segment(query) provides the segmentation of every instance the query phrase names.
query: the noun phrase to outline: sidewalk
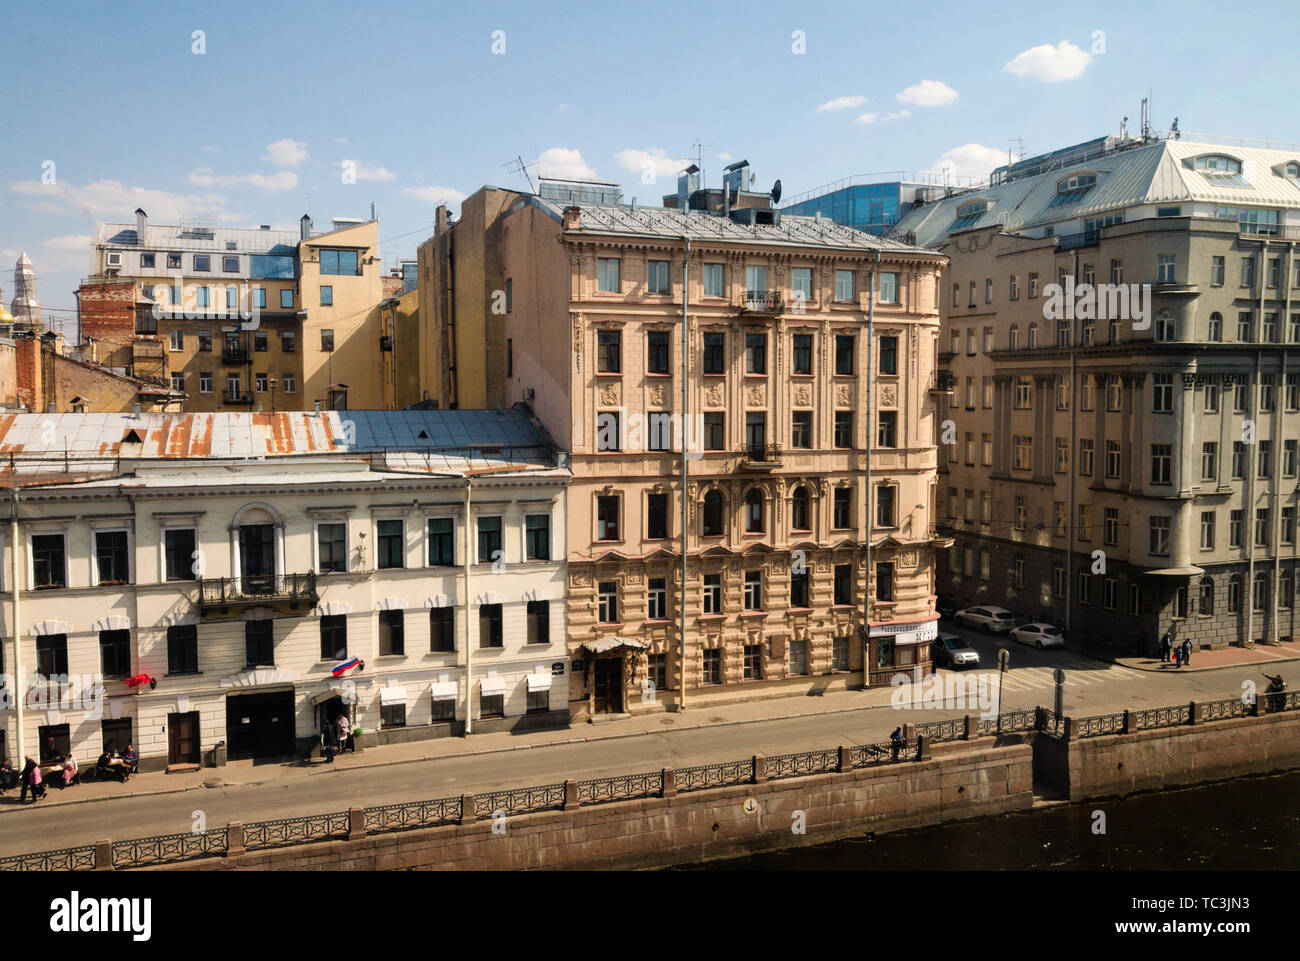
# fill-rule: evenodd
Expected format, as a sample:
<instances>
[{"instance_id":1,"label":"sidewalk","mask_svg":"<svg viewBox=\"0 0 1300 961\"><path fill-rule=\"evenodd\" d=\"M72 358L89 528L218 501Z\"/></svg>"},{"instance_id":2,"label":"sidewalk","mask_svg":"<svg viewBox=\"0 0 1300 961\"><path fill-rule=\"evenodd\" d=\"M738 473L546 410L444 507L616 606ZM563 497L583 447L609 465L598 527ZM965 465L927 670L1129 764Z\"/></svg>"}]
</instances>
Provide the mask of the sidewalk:
<instances>
[{"instance_id":1,"label":"sidewalk","mask_svg":"<svg viewBox=\"0 0 1300 961\"><path fill-rule=\"evenodd\" d=\"M1105 655L1097 648L1081 651L1092 656L1102 656L1126 667L1153 672L1184 672L1205 671L1258 664L1271 671L1278 664L1300 660L1300 643L1287 643L1275 645L1258 645L1253 648L1231 647L1213 651L1193 651L1190 665L1180 668L1176 667L1173 662L1163 662L1157 657L1121 656Z\"/></svg>"},{"instance_id":2,"label":"sidewalk","mask_svg":"<svg viewBox=\"0 0 1300 961\"><path fill-rule=\"evenodd\" d=\"M360 754L346 753L330 764L317 759L311 763L234 761L223 767L178 774L150 772L135 775L128 783L90 781L64 790L49 786L40 807L173 793L199 789L262 784L335 772L580 743L760 721L777 720L887 707L893 688L879 687L870 690L830 692L819 696L796 696L736 704L690 708L682 714L658 712L598 724L576 723L568 727L516 734L505 732L433 739L365 748ZM0 814L17 806L17 787L0 799Z\"/></svg>"}]
</instances>

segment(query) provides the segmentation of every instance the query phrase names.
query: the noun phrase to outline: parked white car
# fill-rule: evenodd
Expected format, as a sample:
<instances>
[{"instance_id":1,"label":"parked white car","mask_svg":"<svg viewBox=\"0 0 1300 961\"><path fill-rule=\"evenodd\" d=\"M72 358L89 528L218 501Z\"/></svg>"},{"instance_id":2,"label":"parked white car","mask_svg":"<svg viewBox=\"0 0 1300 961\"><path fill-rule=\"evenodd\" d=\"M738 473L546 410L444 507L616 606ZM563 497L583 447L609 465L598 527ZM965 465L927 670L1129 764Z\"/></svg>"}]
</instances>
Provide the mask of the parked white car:
<instances>
[{"instance_id":1,"label":"parked white car","mask_svg":"<svg viewBox=\"0 0 1300 961\"><path fill-rule=\"evenodd\" d=\"M998 606L983 605L972 607L957 611L953 618L956 624L980 629L987 633L999 634L1011 631L1016 626L1017 614Z\"/></svg>"},{"instance_id":2,"label":"parked white car","mask_svg":"<svg viewBox=\"0 0 1300 961\"><path fill-rule=\"evenodd\" d=\"M1056 626L1039 622L1019 626L1011 631L1009 636L1014 640L1035 646L1040 649L1065 646L1063 631Z\"/></svg>"}]
</instances>

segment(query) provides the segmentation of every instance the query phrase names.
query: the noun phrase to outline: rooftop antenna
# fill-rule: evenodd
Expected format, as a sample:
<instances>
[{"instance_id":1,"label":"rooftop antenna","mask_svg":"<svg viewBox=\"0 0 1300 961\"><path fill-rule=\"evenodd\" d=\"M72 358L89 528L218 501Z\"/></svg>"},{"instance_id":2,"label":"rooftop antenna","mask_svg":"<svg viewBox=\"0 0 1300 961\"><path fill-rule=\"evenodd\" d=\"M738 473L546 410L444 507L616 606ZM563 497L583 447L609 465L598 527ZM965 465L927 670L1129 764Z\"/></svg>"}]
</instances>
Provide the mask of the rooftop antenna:
<instances>
[{"instance_id":1,"label":"rooftop antenna","mask_svg":"<svg viewBox=\"0 0 1300 961\"><path fill-rule=\"evenodd\" d=\"M1121 140L1125 140L1128 138L1127 127L1128 117L1124 116L1121 121L1120 134Z\"/></svg>"},{"instance_id":2,"label":"rooftop antenna","mask_svg":"<svg viewBox=\"0 0 1300 961\"><path fill-rule=\"evenodd\" d=\"M702 149L714 147L714 143L706 144L702 144L701 140L697 139L690 147L696 151L696 165L699 169L700 173L700 186L702 190L706 187L702 157Z\"/></svg>"},{"instance_id":3,"label":"rooftop antenna","mask_svg":"<svg viewBox=\"0 0 1300 961\"><path fill-rule=\"evenodd\" d=\"M1018 145L1017 155L1019 160L1023 161L1025 157L1024 141L1023 138L1010 138L1010 142ZM1009 157L1010 155L1010 149L1009 151Z\"/></svg>"},{"instance_id":4,"label":"rooftop antenna","mask_svg":"<svg viewBox=\"0 0 1300 961\"><path fill-rule=\"evenodd\" d=\"M1148 96L1142 99L1141 104L1141 136L1144 141L1150 138L1150 102L1151 98L1149 89Z\"/></svg>"},{"instance_id":5,"label":"rooftop antenna","mask_svg":"<svg viewBox=\"0 0 1300 961\"><path fill-rule=\"evenodd\" d=\"M301 194L307 198L307 213L310 218L312 212L311 203L311 199L312 195L310 191Z\"/></svg>"},{"instance_id":6,"label":"rooftop antenna","mask_svg":"<svg viewBox=\"0 0 1300 961\"><path fill-rule=\"evenodd\" d=\"M528 167L538 164L536 160L531 164L526 164L522 159L522 155L517 155L515 159L502 165L510 168L510 172L520 174L525 178L529 186L530 193L535 193L537 192L528 173Z\"/></svg>"}]
</instances>

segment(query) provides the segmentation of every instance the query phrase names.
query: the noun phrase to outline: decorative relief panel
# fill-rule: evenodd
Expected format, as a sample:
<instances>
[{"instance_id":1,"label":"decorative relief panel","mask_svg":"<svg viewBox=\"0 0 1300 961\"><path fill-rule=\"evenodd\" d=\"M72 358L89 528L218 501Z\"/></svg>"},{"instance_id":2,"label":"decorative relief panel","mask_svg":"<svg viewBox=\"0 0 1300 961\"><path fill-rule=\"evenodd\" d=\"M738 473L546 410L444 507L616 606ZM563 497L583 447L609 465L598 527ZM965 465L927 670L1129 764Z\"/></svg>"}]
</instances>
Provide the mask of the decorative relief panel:
<instances>
[{"instance_id":1,"label":"decorative relief panel","mask_svg":"<svg viewBox=\"0 0 1300 961\"><path fill-rule=\"evenodd\" d=\"M746 391L746 400L747 406L761 407L765 405L765 385L757 384L749 387Z\"/></svg>"},{"instance_id":2,"label":"decorative relief panel","mask_svg":"<svg viewBox=\"0 0 1300 961\"><path fill-rule=\"evenodd\" d=\"M649 391L649 397L651 405L662 406L664 403L666 393L665 384L654 384Z\"/></svg>"},{"instance_id":3,"label":"decorative relief panel","mask_svg":"<svg viewBox=\"0 0 1300 961\"><path fill-rule=\"evenodd\" d=\"M599 402L602 406L618 406L620 402L621 386L620 381L612 381L600 385Z\"/></svg>"},{"instance_id":4,"label":"decorative relief panel","mask_svg":"<svg viewBox=\"0 0 1300 961\"><path fill-rule=\"evenodd\" d=\"M708 385L705 389L705 402L708 406L715 407L719 407L723 405L723 385L718 383Z\"/></svg>"},{"instance_id":5,"label":"decorative relief panel","mask_svg":"<svg viewBox=\"0 0 1300 961\"><path fill-rule=\"evenodd\" d=\"M804 407L811 406L811 387L808 385L799 385L795 387L794 398L794 402L795 406Z\"/></svg>"},{"instance_id":6,"label":"decorative relief panel","mask_svg":"<svg viewBox=\"0 0 1300 961\"><path fill-rule=\"evenodd\" d=\"M852 406L852 397L850 385L846 384L836 384L836 407L845 408Z\"/></svg>"},{"instance_id":7,"label":"decorative relief panel","mask_svg":"<svg viewBox=\"0 0 1300 961\"><path fill-rule=\"evenodd\" d=\"M880 387L880 406L887 407L893 407L897 406L897 386L893 384L885 384Z\"/></svg>"}]
</instances>

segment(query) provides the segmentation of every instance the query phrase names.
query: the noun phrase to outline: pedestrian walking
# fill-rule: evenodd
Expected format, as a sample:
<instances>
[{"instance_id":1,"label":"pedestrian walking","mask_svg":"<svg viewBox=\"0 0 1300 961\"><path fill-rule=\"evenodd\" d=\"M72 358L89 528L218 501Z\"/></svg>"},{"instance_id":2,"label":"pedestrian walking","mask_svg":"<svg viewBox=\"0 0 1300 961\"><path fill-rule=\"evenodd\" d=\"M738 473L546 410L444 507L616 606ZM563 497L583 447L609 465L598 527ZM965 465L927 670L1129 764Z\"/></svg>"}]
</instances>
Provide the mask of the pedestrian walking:
<instances>
[{"instance_id":1,"label":"pedestrian walking","mask_svg":"<svg viewBox=\"0 0 1300 961\"><path fill-rule=\"evenodd\" d=\"M1170 660L1172 645L1172 637L1169 632L1165 632L1160 641L1161 658L1162 662L1167 662Z\"/></svg>"},{"instance_id":2,"label":"pedestrian walking","mask_svg":"<svg viewBox=\"0 0 1300 961\"><path fill-rule=\"evenodd\" d=\"M1266 713L1278 712L1284 709L1286 684L1281 676L1269 676L1265 672L1264 676L1269 679L1270 683L1267 689L1268 695L1266 699Z\"/></svg>"},{"instance_id":3,"label":"pedestrian walking","mask_svg":"<svg viewBox=\"0 0 1300 961\"><path fill-rule=\"evenodd\" d=\"M32 776L33 770L38 770L38 765L28 754L25 758L25 762L20 774L21 791L20 792L20 803L25 803L29 792L32 792L33 802L36 798L36 792L33 785Z\"/></svg>"},{"instance_id":4,"label":"pedestrian walking","mask_svg":"<svg viewBox=\"0 0 1300 961\"><path fill-rule=\"evenodd\" d=\"M1180 669L1183 665L1183 650L1181 645L1174 647L1175 666Z\"/></svg>"},{"instance_id":5,"label":"pedestrian walking","mask_svg":"<svg viewBox=\"0 0 1300 961\"><path fill-rule=\"evenodd\" d=\"M898 759L904 744L904 737L901 727L896 727L890 736L893 761Z\"/></svg>"},{"instance_id":6,"label":"pedestrian walking","mask_svg":"<svg viewBox=\"0 0 1300 961\"><path fill-rule=\"evenodd\" d=\"M1182 661L1184 666L1189 666L1191 650L1190 640L1185 639L1181 646Z\"/></svg>"},{"instance_id":7,"label":"pedestrian walking","mask_svg":"<svg viewBox=\"0 0 1300 961\"><path fill-rule=\"evenodd\" d=\"M32 767L31 773L32 793L33 803L44 797L46 789L44 784L40 766L37 764Z\"/></svg>"}]
</instances>

